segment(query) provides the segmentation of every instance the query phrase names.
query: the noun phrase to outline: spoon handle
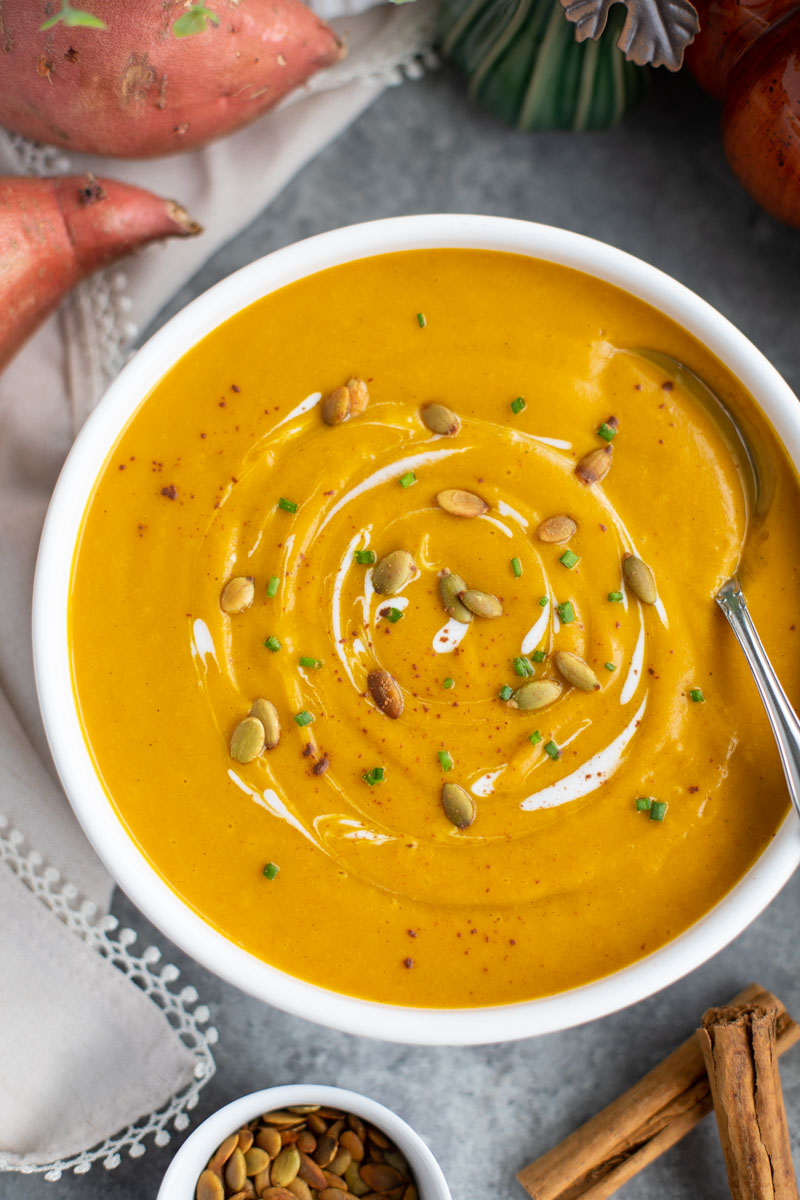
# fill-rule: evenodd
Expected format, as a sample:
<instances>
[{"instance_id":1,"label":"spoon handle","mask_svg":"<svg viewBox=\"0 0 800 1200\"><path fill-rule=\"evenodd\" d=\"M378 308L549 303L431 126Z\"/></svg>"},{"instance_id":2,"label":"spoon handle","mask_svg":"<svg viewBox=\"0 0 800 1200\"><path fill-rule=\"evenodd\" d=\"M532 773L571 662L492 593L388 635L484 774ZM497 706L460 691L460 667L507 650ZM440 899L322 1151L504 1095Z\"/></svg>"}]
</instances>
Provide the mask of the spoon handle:
<instances>
[{"instance_id":1,"label":"spoon handle","mask_svg":"<svg viewBox=\"0 0 800 1200\"><path fill-rule=\"evenodd\" d=\"M734 577L722 585L716 598L747 658L776 740L791 799L800 814L800 719L792 707L770 662L748 610L738 579Z\"/></svg>"}]
</instances>

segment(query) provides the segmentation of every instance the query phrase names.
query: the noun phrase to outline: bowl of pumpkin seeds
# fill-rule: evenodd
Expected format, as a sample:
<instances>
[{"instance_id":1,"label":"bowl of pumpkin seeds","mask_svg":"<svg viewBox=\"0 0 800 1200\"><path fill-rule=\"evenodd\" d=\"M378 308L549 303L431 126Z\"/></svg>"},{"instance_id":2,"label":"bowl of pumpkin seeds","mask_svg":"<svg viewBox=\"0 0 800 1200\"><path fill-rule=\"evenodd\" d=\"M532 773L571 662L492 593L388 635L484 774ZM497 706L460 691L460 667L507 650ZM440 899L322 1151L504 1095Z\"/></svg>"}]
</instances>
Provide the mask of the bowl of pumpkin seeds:
<instances>
[{"instance_id":1,"label":"bowl of pumpkin seeds","mask_svg":"<svg viewBox=\"0 0 800 1200\"><path fill-rule=\"evenodd\" d=\"M402 1118L376 1101L349 1090L324 1085L300 1084L269 1088L237 1099L210 1116L182 1145L164 1177L157 1200L452 1200L444 1175L426 1142Z\"/></svg>"}]
</instances>

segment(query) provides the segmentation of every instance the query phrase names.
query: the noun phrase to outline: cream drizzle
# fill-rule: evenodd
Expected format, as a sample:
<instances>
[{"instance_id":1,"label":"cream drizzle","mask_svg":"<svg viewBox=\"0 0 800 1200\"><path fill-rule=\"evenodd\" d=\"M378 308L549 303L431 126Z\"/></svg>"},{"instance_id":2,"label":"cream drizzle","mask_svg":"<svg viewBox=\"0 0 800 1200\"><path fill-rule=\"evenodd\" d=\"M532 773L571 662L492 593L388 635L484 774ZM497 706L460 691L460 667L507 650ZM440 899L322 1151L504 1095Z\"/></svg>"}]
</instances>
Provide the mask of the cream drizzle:
<instances>
[{"instance_id":1,"label":"cream drizzle","mask_svg":"<svg viewBox=\"0 0 800 1200\"><path fill-rule=\"evenodd\" d=\"M551 615L552 604L548 602L547 606L543 607L539 616L534 624L524 637L521 646L521 654L527 654L536 649L543 637L548 627ZM548 601L550 601L550 595L548 591Z\"/></svg>"},{"instance_id":2,"label":"cream drizzle","mask_svg":"<svg viewBox=\"0 0 800 1200\"><path fill-rule=\"evenodd\" d=\"M202 658L205 666L205 660L208 656L218 665L215 647L211 634L207 625L202 619L198 618L193 623L192 629L193 637L191 651L193 658Z\"/></svg>"},{"instance_id":3,"label":"cream drizzle","mask_svg":"<svg viewBox=\"0 0 800 1200\"><path fill-rule=\"evenodd\" d=\"M348 545L340 564L334 583L332 601L332 612L331 617L335 651L351 683L355 689L356 685L347 657L344 653L341 644L342 634L340 608L341 594L347 572L352 562L354 551L362 537L362 532L355 534Z\"/></svg>"},{"instance_id":4,"label":"cream drizzle","mask_svg":"<svg viewBox=\"0 0 800 1200\"><path fill-rule=\"evenodd\" d=\"M374 621L376 626L381 619L389 619L382 616L382 611L384 607L393 607L402 611L409 605L409 598L402 596L394 596L392 597L383 597L376 610Z\"/></svg>"},{"instance_id":5,"label":"cream drizzle","mask_svg":"<svg viewBox=\"0 0 800 1200\"><path fill-rule=\"evenodd\" d=\"M388 480L396 478L408 471L443 458L468 452L468 447L454 447L446 449L434 450L411 456L383 467L346 493L331 509L320 526L319 533L323 531L332 518L348 503L356 497Z\"/></svg>"},{"instance_id":6,"label":"cream drizzle","mask_svg":"<svg viewBox=\"0 0 800 1200\"><path fill-rule=\"evenodd\" d=\"M470 628L470 624L459 621L451 617L437 632L434 636L432 646L435 653L442 654L451 653L465 637Z\"/></svg>"},{"instance_id":7,"label":"cream drizzle","mask_svg":"<svg viewBox=\"0 0 800 1200\"><path fill-rule=\"evenodd\" d=\"M528 520L508 503L500 499L497 503L497 510L503 516L509 516L516 520L523 529L527 529L529 525Z\"/></svg>"},{"instance_id":8,"label":"cream drizzle","mask_svg":"<svg viewBox=\"0 0 800 1200\"><path fill-rule=\"evenodd\" d=\"M564 440L534 435L529 435L532 440L548 446L560 449L568 450L572 449L572 443Z\"/></svg>"},{"instance_id":9,"label":"cream drizzle","mask_svg":"<svg viewBox=\"0 0 800 1200\"><path fill-rule=\"evenodd\" d=\"M314 845L318 847L318 843L293 813L292 814L284 802L273 789L268 788L261 794L244 782L233 769L228 769L228 776L243 792L247 794L258 804L277 818L285 821L299 832Z\"/></svg>"},{"instance_id":10,"label":"cream drizzle","mask_svg":"<svg viewBox=\"0 0 800 1200\"><path fill-rule=\"evenodd\" d=\"M643 664L645 640L645 629L640 606L639 607L639 631L629 667L619 698L621 706L627 704L636 692L642 677L641 673Z\"/></svg>"},{"instance_id":11,"label":"cream drizzle","mask_svg":"<svg viewBox=\"0 0 800 1200\"><path fill-rule=\"evenodd\" d=\"M322 392L314 392L308 396L280 421L275 425L272 431L271 436L281 427L297 417L302 415L314 408L320 401L322 397Z\"/></svg>"},{"instance_id":12,"label":"cream drizzle","mask_svg":"<svg viewBox=\"0 0 800 1200\"><path fill-rule=\"evenodd\" d=\"M506 769L509 764L504 764L499 768L488 772L483 775L471 785L470 790L474 795L484 797L490 795L494 790L494 784L496 780Z\"/></svg>"}]
</instances>

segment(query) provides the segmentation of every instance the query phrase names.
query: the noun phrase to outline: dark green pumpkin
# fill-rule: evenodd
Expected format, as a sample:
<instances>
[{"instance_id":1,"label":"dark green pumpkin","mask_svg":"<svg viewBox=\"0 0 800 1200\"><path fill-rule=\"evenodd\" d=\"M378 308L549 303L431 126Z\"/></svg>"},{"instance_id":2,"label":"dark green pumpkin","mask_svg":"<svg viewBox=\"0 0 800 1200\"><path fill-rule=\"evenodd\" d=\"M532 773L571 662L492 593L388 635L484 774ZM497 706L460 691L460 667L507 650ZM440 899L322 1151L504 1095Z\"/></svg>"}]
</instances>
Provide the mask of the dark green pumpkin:
<instances>
[{"instance_id":1,"label":"dark green pumpkin","mask_svg":"<svg viewBox=\"0 0 800 1200\"><path fill-rule=\"evenodd\" d=\"M612 127L640 97L645 88L646 70L626 61L616 44L626 14L621 4L612 6L607 26L599 40L575 41L574 26L567 21L559 0L442 0L442 51L467 76L469 93L477 103L502 120L523 130L585 130Z\"/></svg>"}]
</instances>

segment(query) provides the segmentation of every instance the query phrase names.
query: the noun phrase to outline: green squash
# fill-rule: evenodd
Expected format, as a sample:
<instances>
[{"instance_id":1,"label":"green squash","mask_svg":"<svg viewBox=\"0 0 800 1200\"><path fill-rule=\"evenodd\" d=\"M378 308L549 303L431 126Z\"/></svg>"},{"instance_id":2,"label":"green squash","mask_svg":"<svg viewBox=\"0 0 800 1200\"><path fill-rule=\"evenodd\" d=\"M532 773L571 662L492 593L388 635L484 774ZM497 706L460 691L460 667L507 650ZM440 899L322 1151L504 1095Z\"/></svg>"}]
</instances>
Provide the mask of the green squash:
<instances>
[{"instance_id":1,"label":"green squash","mask_svg":"<svg viewBox=\"0 0 800 1200\"><path fill-rule=\"evenodd\" d=\"M468 78L468 91L476 102L500 119L525 131L562 129L583 130L612 127L641 96L646 86L646 70L626 61L616 44L626 13L621 4L611 7L607 27L598 40L577 41L559 0L442 0L442 51Z\"/></svg>"}]
</instances>

